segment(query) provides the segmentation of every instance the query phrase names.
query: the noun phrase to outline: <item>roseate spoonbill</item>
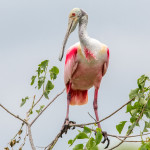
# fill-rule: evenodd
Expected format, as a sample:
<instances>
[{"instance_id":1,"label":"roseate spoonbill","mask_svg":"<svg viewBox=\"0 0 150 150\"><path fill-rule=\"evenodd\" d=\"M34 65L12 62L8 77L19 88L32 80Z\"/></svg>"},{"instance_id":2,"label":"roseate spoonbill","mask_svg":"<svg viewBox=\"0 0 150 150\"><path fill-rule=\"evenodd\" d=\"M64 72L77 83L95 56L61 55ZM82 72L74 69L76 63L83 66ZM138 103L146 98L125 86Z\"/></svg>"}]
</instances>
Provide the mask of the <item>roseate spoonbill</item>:
<instances>
[{"instance_id":1,"label":"roseate spoonbill","mask_svg":"<svg viewBox=\"0 0 150 150\"><path fill-rule=\"evenodd\" d=\"M88 16L86 12L79 8L75 8L70 12L69 16L69 20L67 32L64 40L62 50L60 54L59 59L61 61L63 57L66 43L70 33L74 31L78 23L79 23L79 28L78 32L79 36L79 42L70 47L66 55L65 65L64 72L64 81L66 86L67 96L67 111L62 133L66 133L69 126L70 121L69 120L69 104L72 105L82 105L87 103L88 101L88 89L89 89L94 86L95 87L95 91L93 105L96 117L96 120L99 121L98 112L98 107L97 102L98 92L102 78L105 74L107 70L109 61L109 50L107 46L99 41L88 36L86 29L88 22ZM108 142L107 147L106 145L107 148L109 144L109 140L107 136L107 133L102 131L103 137L104 135L104 139L103 143L107 140ZM100 123L98 123L98 127L101 128Z\"/></svg>"}]
</instances>

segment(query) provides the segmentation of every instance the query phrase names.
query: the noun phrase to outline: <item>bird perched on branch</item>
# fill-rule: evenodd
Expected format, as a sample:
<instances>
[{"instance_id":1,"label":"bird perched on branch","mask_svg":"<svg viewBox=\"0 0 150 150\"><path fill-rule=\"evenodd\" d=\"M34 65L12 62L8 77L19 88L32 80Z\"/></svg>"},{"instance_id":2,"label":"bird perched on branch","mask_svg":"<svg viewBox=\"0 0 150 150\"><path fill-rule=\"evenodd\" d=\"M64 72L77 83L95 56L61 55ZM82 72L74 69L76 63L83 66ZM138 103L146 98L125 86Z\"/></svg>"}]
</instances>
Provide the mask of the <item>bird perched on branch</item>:
<instances>
[{"instance_id":1,"label":"bird perched on branch","mask_svg":"<svg viewBox=\"0 0 150 150\"><path fill-rule=\"evenodd\" d=\"M79 28L78 32L79 36L79 42L70 47L67 52L66 56L64 72L64 81L66 86L67 96L67 111L65 120L62 132L66 132L69 126L70 121L69 120L69 105L83 105L87 103L88 101L88 90L92 87L94 86L95 90L94 96L93 107L95 112L96 120L99 121L98 112L97 97L98 99L98 92L102 78L105 74L107 70L109 62L109 50L107 46L97 40L90 37L87 32L86 29L88 22L88 16L86 12L79 8L75 8L70 12L69 17L69 19L67 32L64 40L62 50L60 54L59 59L61 61L63 57L66 44L69 36L75 29L77 25L78 24L79 24ZM106 147L108 147L109 143L109 140L107 136L107 132L103 132L103 129L102 132L104 139L103 144L107 139L108 143ZM100 123L98 123L98 127L101 128Z\"/></svg>"}]
</instances>

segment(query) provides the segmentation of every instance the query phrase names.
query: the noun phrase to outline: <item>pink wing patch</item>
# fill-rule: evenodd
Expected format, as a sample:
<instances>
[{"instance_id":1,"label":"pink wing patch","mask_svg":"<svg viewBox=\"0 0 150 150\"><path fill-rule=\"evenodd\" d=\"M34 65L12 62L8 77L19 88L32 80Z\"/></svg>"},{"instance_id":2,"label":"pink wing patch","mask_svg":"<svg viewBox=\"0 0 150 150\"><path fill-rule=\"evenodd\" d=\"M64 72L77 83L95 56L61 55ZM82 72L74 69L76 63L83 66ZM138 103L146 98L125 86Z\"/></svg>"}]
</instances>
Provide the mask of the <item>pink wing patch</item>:
<instances>
[{"instance_id":1,"label":"pink wing patch","mask_svg":"<svg viewBox=\"0 0 150 150\"><path fill-rule=\"evenodd\" d=\"M107 59L109 59L109 48L107 48Z\"/></svg>"},{"instance_id":2,"label":"pink wing patch","mask_svg":"<svg viewBox=\"0 0 150 150\"><path fill-rule=\"evenodd\" d=\"M64 72L64 81L66 85L70 79L71 79L72 75L76 68L78 63L76 62L76 58L78 47L79 46L74 46L70 48L66 55L65 65Z\"/></svg>"},{"instance_id":3,"label":"pink wing patch","mask_svg":"<svg viewBox=\"0 0 150 150\"><path fill-rule=\"evenodd\" d=\"M65 65L66 63L67 65L68 60L71 60L73 56L74 57L75 57L77 53L77 49L79 49L77 47L73 47L66 55Z\"/></svg>"},{"instance_id":4,"label":"pink wing patch","mask_svg":"<svg viewBox=\"0 0 150 150\"><path fill-rule=\"evenodd\" d=\"M87 60L90 60L92 58L96 59L96 58L93 53L88 50L87 48L84 48L84 52Z\"/></svg>"}]
</instances>

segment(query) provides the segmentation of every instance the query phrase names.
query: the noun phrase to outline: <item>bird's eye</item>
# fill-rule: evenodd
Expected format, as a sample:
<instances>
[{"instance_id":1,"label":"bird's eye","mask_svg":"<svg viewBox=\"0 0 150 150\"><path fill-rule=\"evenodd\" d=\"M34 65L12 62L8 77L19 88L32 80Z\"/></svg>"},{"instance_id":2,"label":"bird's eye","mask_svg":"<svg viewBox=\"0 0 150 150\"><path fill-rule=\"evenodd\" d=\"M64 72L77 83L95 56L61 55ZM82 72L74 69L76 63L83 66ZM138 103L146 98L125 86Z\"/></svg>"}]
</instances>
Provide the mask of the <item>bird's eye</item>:
<instances>
[{"instance_id":1,"label":"bird's eye","mask_svg":"<svg viewBox=\"0 0 150 150\"><path fill-rule=\"evenodd\" d=\"M73 13L72 12L72 16L75 16L77 14Z\"/></svg>"}]
</instances>

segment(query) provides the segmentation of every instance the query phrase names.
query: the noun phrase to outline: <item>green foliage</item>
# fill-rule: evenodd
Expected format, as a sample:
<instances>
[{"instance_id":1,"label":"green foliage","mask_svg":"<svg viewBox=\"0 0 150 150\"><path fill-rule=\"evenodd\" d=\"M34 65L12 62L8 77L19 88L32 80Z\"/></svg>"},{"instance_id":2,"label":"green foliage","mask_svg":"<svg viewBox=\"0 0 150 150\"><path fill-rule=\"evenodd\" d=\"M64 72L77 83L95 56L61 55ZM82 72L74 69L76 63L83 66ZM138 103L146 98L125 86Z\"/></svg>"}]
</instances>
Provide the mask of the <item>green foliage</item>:
<instances>
[{"instance_id":1,"label":"green foliage","mask_svg":"<svg viewBox=\"0 0 150 150\"><path fill-rule=\"evenodd\" d=\"M121 122L120 123L120 124L116 126L116 128L120 135L125 125L125 123L128 121L123 121Z\"/></svg>"},{"instance_id":2,"label":"green foliage","mask_svg":"<svg viewBox=\"0 0 150 150\"><path fill-rule=\"evenodd\" d=\"M97 145L101 142L102 138L102 136L101 129L99 128L96 129L96 134L93 138L91 129L85 126L83 130L84 131L80 131L79 129L79 132L74 139L70 139L68 142L69 145L72 146L76 140L86 139L89 140L85 143L87 144L78 144L74 146L73 150L83 150L85 146L87 150L98 150L98 149Z\"/></svg>"},{"instance_id":3,"label":"green foliage","mask_svg":"<svg viewBox=\"0 0 150 150\"><path fill-rule=\"evenodd\" d=\"M137 150L150 150L150 142L149 141L147 142L142 142L142 144L140 148Z\"/></svg>"},{"instance_id":4,"label":"green foliage","mask_svg":"<svg viewBox=\"0 0 150 150\"><path fill-rule=\"evenodd\" d=\"M31 81L30 85L32 86L35 85L35 89L37 87L39 91L43 86L43 94L46 99L49 99L49 96L48 96L51 90L53 90L54 86L55 85L51 82L56 79L58 74L59 74L59 69L55 66L52 67L52 69L51 67L47 73L49 62L49 60L45 60L43 61L38 65L38 69L36 71L36 75L34 75L31 77ZM25 98L23 98L21 103L20 106L23 106L25 104L27 99L30 99L27 97ZM32 108L29 113L31 114L33 113ZM48 73L49 75L46 74ZM46 88L45 86L46 83ZM38 113L38 110L37 111Z\"/></svg>"},{"instance_id":5,"label":"green foliage","mask_svg":"<svg viewBox=\"0 0 150 150\"><path fill-rule=\"evenodd\" d=\"M72 149L75 150L83 150L84 145L82 144L78 144Z\"/></svg>"},{"instance_id":6,"label":"green foliage","mask_svg":"<svg viewBox=\"0 0 150 150\"><path fill-rule=\"evenodd\" d=\"M32 76L31 81L31 85L33 85L35 81L36 77L37 76Z\"/></svg>"},{"instance_id":7,"label":"green foliage","mask_svg":"<svg viewBox=\"0 0 150 150\"><path fill-rule=\"evenodd\" d=\"M41 105L38 111L37 109L36 111L38 114L42 111L45 106L46 105Z\"/></svg>"},{"instance_id":8,"label":"green foliage","mask_svg":"<svg viewBox=\"0 0 150 150\"><path fill-rule=\"evenodd\" d=\"M27 96L24 98L22 98L22 103L21 101L20 107L22 107L26 102L27 99L28 101L29 97Z\"/></svg>"},{"instance_id":9,"label":"green foliage","mask_svg":"<svg viewBox=\"0 0 150 150\"><path fill-rule=\"evenodd\" d=\"M148 76L144 75L142 75L137 81L138 88L135 89L130 92L129 96L130 100L133 100L127 105L126 112L130 114L130 121L127 123L129 124L128 128L127 135L130 135L133 131L134 127L140 127L141 130L142 126L140 126L140 124L143 120L145 124L145 125L141 133L148 132L150 127L150 82L149 82L150 80ZM143 142L140 148L138 149L141 150L150 150L150 145L149 141L147 142ZM122 131L127 121L123 121L118 125L117 124L116 128L119 133L119 135ZM144 120L143 118L144 115ZM143 139L141 140L143 141Z\"/></svg>"},{"instance_id":10,"label":"green foliage","mask_svg":"<svg viewBox=\"0 0 150 150\"><path fill-rule=\"evenodd\" d=\"M50 80L48 80L46 86L45 90L43 94L44 94L45 98L49 99L48 95L50 92L54 87L54 86Z\"/></svg>"},{"instance_id":11,"label":"green foliage","mask_svg":"<svg viewBox=\"0 0 150 150\"><path fill-rule=\"evenodd\" d=\"M50 69L49 72L50 72L50 76L51 80L55 80L56 79L59 72L59 70L56 66L52 66L54 67Z\"/></svg>"}]
</instances>

